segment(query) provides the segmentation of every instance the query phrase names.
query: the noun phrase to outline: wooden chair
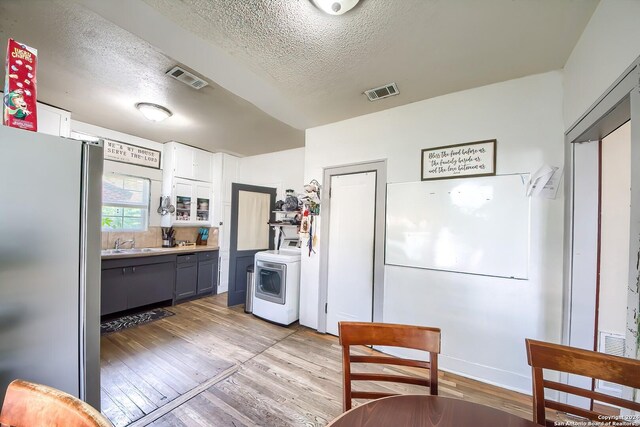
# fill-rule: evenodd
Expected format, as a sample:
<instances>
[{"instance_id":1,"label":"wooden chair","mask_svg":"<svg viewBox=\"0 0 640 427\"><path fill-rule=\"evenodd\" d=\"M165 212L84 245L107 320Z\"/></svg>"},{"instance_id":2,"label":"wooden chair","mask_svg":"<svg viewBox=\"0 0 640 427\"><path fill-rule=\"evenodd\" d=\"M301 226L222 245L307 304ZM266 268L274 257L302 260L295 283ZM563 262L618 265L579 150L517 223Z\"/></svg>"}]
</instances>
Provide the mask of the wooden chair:
<instances>
[{"instance_id":1,"label":"wooden chair","mask_svg":"<svg viewBox=\"0 0 640 427\"><path fill-rule=\"evenodd\" d=\"M606 395L598 392L552 381L543 378L543 369L574 374L624 385L635 388L640 388L640 361L556 344L526 339L528 362L532 369L533 395L533 420L540 425L554 425L553 421L546 419L546 408L574 415L596 421L603 421L597 417L606 415L593 410L593 401L596 400L640 412L640 403ZM545 388L591 399L591 409L588 410L571 405L545 399L544 392Z\"/></svg>"},{"instance_id":2,"label":"wooden chair","mask_svg":"<svg viewBox=\"0 0 640 427\"><path fill-rule=\"evenodd\" d=\"M66 393L54 388L21 380L14 380L8 387L0 414L0 425L5 426L25 427L34 426L85 427L113 427L111 423L99 412L88 404Z\"/></svg>"},{"instance_id":3,"label":"wooden chair","mask_svg":"<svg viewBox=\"0 0 640 427\"><path fill-rule=\"evenodd\" d=\"M354 322L339 322L339 337L343 350L343 408L345 412L352 407L352 399L375 399L395 395L395 393L352 391L352 381L380 381L413 384L429 387L432 395L438 395L438 386L437 361L441 343L441 334L440 329L427 327L393 324ZM408 348L426 351L430 352L430 362L384 356L372 356L350 355L350 349L351 345L376 345ZM413 376L367 373L351 373L351 363L370 363L396 365L423 368L429 370L429 378L422 378Z\"/></svg>"}]
</instances>

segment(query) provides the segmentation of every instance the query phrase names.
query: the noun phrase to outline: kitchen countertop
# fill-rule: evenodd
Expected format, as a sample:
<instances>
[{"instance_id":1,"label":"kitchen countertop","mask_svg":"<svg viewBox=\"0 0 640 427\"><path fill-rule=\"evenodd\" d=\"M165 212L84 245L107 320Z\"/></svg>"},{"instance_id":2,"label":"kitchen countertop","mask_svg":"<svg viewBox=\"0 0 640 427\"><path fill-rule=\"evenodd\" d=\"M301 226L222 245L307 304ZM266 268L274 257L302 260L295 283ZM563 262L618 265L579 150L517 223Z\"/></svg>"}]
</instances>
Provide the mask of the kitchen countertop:
<instances>
[{"instance_id":1,"label":"kitchen countertop","mask_svg":"<svg viewBox=\"0 0 640 427\"><path fill-rule=\"evenodd\" d=\"M219 247L215 246L197 246L193 247L184 247L162 248L143 248L131 250L132 249L122 249L121 252L113 252L113 249L102 250L102 259L113 259L132 258L153 256L173 254L213 251L219 250Z\"/></svg>"}]
</instances>

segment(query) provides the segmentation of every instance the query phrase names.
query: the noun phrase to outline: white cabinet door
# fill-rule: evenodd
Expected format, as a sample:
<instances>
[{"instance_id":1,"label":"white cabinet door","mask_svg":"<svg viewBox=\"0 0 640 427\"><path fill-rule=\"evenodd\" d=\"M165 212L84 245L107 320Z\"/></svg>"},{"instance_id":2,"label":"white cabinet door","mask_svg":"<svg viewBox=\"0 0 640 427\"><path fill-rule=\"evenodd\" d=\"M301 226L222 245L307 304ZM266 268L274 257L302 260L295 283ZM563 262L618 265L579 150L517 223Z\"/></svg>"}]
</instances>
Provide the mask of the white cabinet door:
<instances>
[{"instance_id":1,"label":"white cabinet door","mask_svg":"<svg viewBox=\"0 0 640 427\"><path fill-rule=\"evenodd\" d=\"M219 274L218 289L218 293L228 292L228 280L229 258L229 253L221 250L219 258Z\"/></svg>"},{"instance_id":2,"label":"white cabinet door","mask_svg":"<svg viewBox=\"0 0 640 427\"><path fill-rule=\"evenodd\" d=\"M210 226L211 222L212 196L212 189L210 184L179 178L175 178L175 183L173 187L173 199L176 210L173 216L173 225L181 226Z\"/></svg>"},{"instance_id":3,"label":"white cabinet door","mask_svg":"<svg viewBox=\"0 0 640 427\"><path fill-rule=\"evenodd\" d=\"M223 219L223 196L222 198L223 190L223 153L214 153L212 156L213 198L212 225L218 227L222 225Z\"/></svg>"},{"instance_id":4,"label":"white cabinet door","mask_svg":"<svg viewBox=\"0 0 640 427\"><path fill-rule=\"evenodd\" d=\"M201 150L193 149L194 167L194 179L199 181L212 182L212 157L211 153Z\"/></svg>"},{"instance_id":5,"label":"white cabinet door","mask_svg":"<svg viewBox=\"0 0 640 427\"><path fill-rule=\"evenodd\" d=\"M176 179L174 187L174 203L176 210L174 214L175 216L175 224L187 224L193 222L194 218L192 214L193 210L192 208L195 202L194 200L194 187L192 182L181 179Z\"/></svg>"},{"instance_id":6,"label":"white cabinet door","mask_svg":"<svg viewBox=\"0 0 640 427\"><path fill-rule=\"evenodd\" d=\"M192 148L179 144L175 144L174 158L175 166L174 176L179 178L194 179L194 151Z\"/></svg>"},{"instance_id":7,"label":"white cabinet door","mask_svg":"<svg viewBox=\"0 0 640 427\"><path fill-rule=\"evenodd\" d=\"M193 216L198 224L203 225L208 225L210 224L212 204L212 189L210 184L204 183L195 183L196 204L192 207L195 209L195 216Z\"/></svg>"},{"instance_id":8,"label":"white cabinet door","mask_svg":"<svg viewBox=\"0 0 640 427\"><path fill-rule=\"evenodd\" d=\"M38 126L38 132L56 136L69 137L70 135L70 112L65 111L39 103L37 104Z\"/></svg>"},{"instance_id":9,"label":"white cabinet door","mask_svg":"<svg viewBox=\"0 0 640 427\"><path fill-rule=\"evenodd\" d=\"M222 200L223 203L231 203L231 185L233 182L237 182L238 168L239 164L239 160L237 157L225 154L223 154L223 177Z\"/></svg>"}]
</instances>

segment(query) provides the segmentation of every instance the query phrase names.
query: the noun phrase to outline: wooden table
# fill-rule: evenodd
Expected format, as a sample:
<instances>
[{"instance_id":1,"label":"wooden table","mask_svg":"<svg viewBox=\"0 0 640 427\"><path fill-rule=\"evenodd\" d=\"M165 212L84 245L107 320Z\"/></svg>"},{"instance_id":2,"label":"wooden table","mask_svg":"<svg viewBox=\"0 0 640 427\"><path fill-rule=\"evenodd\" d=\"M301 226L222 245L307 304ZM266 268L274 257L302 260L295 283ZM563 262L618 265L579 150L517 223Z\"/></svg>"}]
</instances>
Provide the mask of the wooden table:
<instances>
[{"instance_id":1,"label":"wooden table","mask_svg":"<svg viewBox=\"0 0 640 427\"><path fill-rule=\"evenodd\" d=\"M426 395L400 395L374 400L350 410L333 421L328 427L450 427L497 427L541 427L530 421L508 413L486 406L457 399Z\"/></svg>"}]
</instances>

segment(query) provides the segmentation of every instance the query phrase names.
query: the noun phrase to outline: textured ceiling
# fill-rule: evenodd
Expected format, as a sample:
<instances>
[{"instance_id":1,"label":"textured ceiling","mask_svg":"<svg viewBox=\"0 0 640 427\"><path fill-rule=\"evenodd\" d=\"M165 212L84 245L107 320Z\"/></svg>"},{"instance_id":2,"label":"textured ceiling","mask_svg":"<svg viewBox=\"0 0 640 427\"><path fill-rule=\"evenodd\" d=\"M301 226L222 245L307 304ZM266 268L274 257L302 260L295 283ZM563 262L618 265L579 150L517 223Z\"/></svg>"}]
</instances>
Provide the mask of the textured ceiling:
<instances>
[{"instance_id":1,"label":"textured ceiling","mask_svg":"<svg viewBox=\"0 0 640 427\"><path fill-rule=\"evenodd\" d=\"M323 14L307 0L143 0L168 19L224 50L277 88L305 119L305 123L280 118L297 127L320 125L469 88L562 68L599 0L364 0L351 11L339 17ZM399 96L371 103L362 94L363 90L396 81L401 92Z\"/></svg>"},{"instance_id":2,"label":"textured ceiling","mask_svg":"<svg viewBox=\"0 0 640 427\"><path fill-rule=\"evenodd\" d=\"M304 146L304 129L466 89L562 68L599 0L362 0L352 11L337 17L322 13L306 0L0 0L0 38L11 36L40 50L39 100L70 110L72 118L158 141L176 140L207 149L250 155ZM198 92L165 76L164 72L179 62L207 79L212 84ZM160 103L171 109L175 116L157 125L143 120L132 105L141 101ZM401 95L370 103L361 92L391 82L397 82Z\"/></svg>"},{"instance_id":3,"label":"textured ceiling","mask_svg":"<svg viewBox=\"0 0 640 427\"><path fill-rule=\"evenodd\" d=\"M210 150L249 155L304 146L304 132L278 121L243 99L214 84L197 91L163 74L177 63L146 42L74 2L58 0L31 0L24 2L9 0L0 0L0 41L11 37L38 49L38 100L71 111L73 119L78 120L161 142L175 140ZM173 110L174 116L161 123L148 122L134 107L134 103L143 101L157 103ZM0 76L4 80L3 69Z\"/></svg>"}]
</instances>

